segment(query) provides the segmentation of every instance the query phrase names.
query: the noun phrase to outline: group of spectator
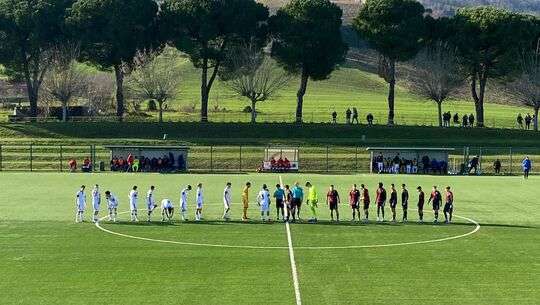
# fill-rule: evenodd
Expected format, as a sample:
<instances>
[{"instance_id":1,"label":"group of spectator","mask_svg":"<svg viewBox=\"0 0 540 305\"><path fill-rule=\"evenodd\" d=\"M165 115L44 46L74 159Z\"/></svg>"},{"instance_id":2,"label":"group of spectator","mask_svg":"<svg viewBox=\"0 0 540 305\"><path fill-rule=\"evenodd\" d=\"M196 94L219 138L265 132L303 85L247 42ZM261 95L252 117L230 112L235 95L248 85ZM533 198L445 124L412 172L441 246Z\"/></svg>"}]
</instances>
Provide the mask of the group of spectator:
<instances>
[{"instance_id":1,"label":"group of spectator","mask_svg":"<svg viewBox=\"0 0 540 305\"><path fill-rule=\"evenodd\" d=\"M449 127L451 126L451 122L456 126L469 127L473 127L475 122L475 118L473 114L465 114L462 116L459 115L459 113L455 113L453 116L450 111L449 111L442 114L443 127Z\"/></svg>"},{"instance_id":2,"label":"group of spectator","mask_svg":"<svg viewBox=\"0 0 540 305\"><path fill-rule=\"evenodd\" d=\"M426 155L422 157L419 164L417 158L408 159L401 157L399 153L392 158L390 157L384 157L381 152L379 155L374 157L372 167L374 172L381 174L383 173L402 174L416 174L420 171L425 174L439 174L443 175L448 173L448 163L445 161L439 161L434 158L431 159Z\"/></svg>"},{"instance_id":3,"label":"group of spectator","mask_svg":"<svg viewBox=\"0 0 540 305\"><path fill-rule=\"evenodd\" d=\"M86 172L91 172L93 167L92 162L89 157L86 157L83 161L81 168L81 171ZM76 159L72 158L68 160L68 166L70 171L73 172L77 171L77 167L78 165Z\"/></svg>"},{"instance_id":4,"label":"group of spectator","mask_svg":"<svg viewBox=\"0 0 540 305\"><path fill-rule=\"evenodd\" d=\"M528 113L527 113L524 118L521 113L519 113L516 119L517 124L520 129L524 129L529 130L531 129L531 124L535 119L535 115L532 115L532 116ZM525 122L525 126L524 124Z\"/></svg>"},{"instance_id":5,"label":"group of spectator","mask_svg":"<svg viewBox=\"0 0 540 305\"><path fill-rule=\"evenodd\" d=\"M126 159L114 156L110 162L110 167L111 171L132 172L170 172L176 170L186 170L185 161L183 155L179 155L176 161L173 154L171 153L158 158L154 157L151 158L143 156L140 157L129 154Z\"/></svg>"},{"instance_id":6,"label":"group of spectator","mask_svg":"<svg viewBox=\"0 0 540 305\"><path fill-rule=\"evenodd\" d=\"M290 161L286 157L284 158L280 157L280 158L276 160L273 156L270 162L270 170L276 172L286 172L291 170L292 166Z\"/></svg>"},{"instance_id":7,"label":"group of spectator","mask_svg":"<svg viewBox=\"0 0 540 305\"><path fill-rule=\"evenodd\" d=\"M355 107L351 107L353 108L348 108L345 112L345 120L346 124L360 124L359 119L359 113L357 108ZM366 121L369 127L373 125L374 116L370 113L369 112L366 116ZM338 113L334 110L331 115L332 115L332 123L337 124Z\"/></svg>"}]
</instances>

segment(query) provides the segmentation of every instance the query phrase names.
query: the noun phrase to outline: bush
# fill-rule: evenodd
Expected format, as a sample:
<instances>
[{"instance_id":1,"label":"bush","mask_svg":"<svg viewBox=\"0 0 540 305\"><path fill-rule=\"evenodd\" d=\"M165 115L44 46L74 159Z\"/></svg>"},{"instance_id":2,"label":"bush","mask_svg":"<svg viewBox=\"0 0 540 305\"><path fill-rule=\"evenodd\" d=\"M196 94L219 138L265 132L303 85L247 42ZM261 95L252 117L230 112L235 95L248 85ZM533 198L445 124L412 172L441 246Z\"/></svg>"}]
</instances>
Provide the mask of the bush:
<instances>
[{"instance_id":1,"label":"bush","mask_svg":"<svg viewBox=\"0 0 540 305\"><path fill-rule=\"evenodd\" d=\"M157 111L157 104L155 100L152 99L148 101L147 108L148 111Z\"/></svg>"},{"instance_id":2,"label":"bush","mask_svg":"<svg viewBox=\"0 0 540 305\"><path fill-rule=\"evenodd\" d=\"M244 108L242 111L242 112L247 113L251 113L252 111L251 105L250 107L249 105L245 107Z\"/></svg>"}]
</instances>

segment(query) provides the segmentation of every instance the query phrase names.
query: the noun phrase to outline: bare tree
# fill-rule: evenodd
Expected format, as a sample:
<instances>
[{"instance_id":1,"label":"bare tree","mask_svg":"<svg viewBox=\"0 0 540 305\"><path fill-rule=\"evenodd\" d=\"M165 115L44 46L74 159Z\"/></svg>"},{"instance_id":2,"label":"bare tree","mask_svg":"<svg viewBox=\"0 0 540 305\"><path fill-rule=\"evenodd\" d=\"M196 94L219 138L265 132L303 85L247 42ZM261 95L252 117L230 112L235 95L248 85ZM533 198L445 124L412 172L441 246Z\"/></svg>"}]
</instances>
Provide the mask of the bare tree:
<instances>
[{"instance_id":1,"label":"bare tree","mask_svg":"<svg viewBox=\"0 0 540 305\"><path fill-rule=\"evenodd\" d=\"M465 79L461 71L455 55L455 50L447 44L439 41L434 44L423 49L411 63L412 66L407 77L407 83L412 92L423 97L433 101L437 104L439 126L442 127L442 103L452 97L462 85Z\"/></svg>"},{"instance_id":2,"label":"bare tree","mask_svg":"<svg viewBox=\"0 0 540 305\"><path fill-rule=\"evenodd\" d=\"M536 49L523 52L519 61L520 65L520 75L512 82L507 85L509 94L522 104L533 108L534 112L534 130L538 132L538 115L540 107L540 40L538 40Z\"/></svg>"},{"instance_id":3,"label":"bare tree","mask_svg":"<svg viewBox=\"0 0 540 305\"><path fill-rule=\"evenodd\" d=\"M135 98L153 100L157 102L159 114L159 122L163 123L163 106L167 101L176 97L179 93L180 77L180 73L177 67L177 58L171 49L161 54L157 51L139 52L136 59L137 67L127 79L127 88L129 93Z\"/></svg>"},{"instance_id":4,"label":"bare tree","mask_svg":"<svg viewBox=\"0 0 540 305\"><path fill-rule=\"evenodd\" d=\"M224 72L222 78L225 82L226 86L239 96L247 98L251 103L251 122L255 124L257 115L256 108L257 103L269 100L280 90L289 84L293 76L286 72L276 64L261 50L250 46L235 48L228 56L228 62L225 66L229 67L231 72Z\"/></svg>"},{"instance_id":5,"label":"bare tree","mask_svg":"<svg viewBox=\"0 0 540 305\"><path fill-rule=\"evenodd\" d=\"M51 67L44 80L43 85L45 96L44 98L49 100L49 102L56 101L60 101L62 108L62 121L67 121L67 112L69 104L75 98L82 95L86 86L86 76L77 66L76 60L79 54L79 49L77 45L73 44L67 44L54 47L51 54Z\"/></svg>"},{"instance_id":6,"label":"bare tree","mask_svg":"<svg viewBox=\"0 0 540 305\"><path fill-rule=\"evenodd\" d=\"M90 113L95 114L103 113L107 113L115 107L113 92L115 91L115 81L110 73L100 72L88 78L88 84L86 92L87 105L89 109Z\"/></svg>"}]
</instances>

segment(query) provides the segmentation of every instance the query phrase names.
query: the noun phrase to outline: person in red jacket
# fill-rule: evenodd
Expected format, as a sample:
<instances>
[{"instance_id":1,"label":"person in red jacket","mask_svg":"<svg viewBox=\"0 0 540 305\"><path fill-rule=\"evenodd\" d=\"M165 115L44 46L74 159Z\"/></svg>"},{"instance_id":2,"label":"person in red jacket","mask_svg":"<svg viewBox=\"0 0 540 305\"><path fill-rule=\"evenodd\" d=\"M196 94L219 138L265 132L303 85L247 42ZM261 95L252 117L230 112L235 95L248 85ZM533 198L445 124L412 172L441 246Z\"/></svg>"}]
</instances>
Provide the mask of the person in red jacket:
<instances>
[{"instance_id":1,"label":"person in red jacket","mask_svg":"<svg viewBox=\"0 0 540 305\"><path fill-rule=\"evenodd\" d=\"M378 187L376 193L377 213L377 221L383 221L384 223L384 208L386 201L387 193L383 186L383 182L379 182Z\"/></svg>"},{"instance_id":2,"label":"person in red jacket","mask_svg":"<svg viewBox=\"0 0 540 305\"><path fill-rule=\"evenodd\" d=\"M127 171L131 171L133 170L134 156L131 154L129 154L126 161L127 161L127 165L128 165Z\"/></svg>"}]
</instances>

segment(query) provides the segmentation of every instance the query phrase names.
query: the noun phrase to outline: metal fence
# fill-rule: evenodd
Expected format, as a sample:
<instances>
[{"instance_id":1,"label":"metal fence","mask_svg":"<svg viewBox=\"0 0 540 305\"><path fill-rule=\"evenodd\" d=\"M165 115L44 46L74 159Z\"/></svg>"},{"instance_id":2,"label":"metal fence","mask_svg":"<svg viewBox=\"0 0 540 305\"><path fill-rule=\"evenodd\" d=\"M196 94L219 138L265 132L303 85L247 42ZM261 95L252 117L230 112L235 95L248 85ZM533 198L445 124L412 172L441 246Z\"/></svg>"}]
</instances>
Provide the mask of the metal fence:
<instances>
[{"instance_id":1,"label":"metal fence","mask_svg":"<svg viewBox=\"0 0 540 305\"><path fill-rule=\"evenodd\" d=\"M94 166L92 171L99 171L101 162L106 172L110 169L110 151L102 145L83 145L79 146L69 145L43 145L32 144L28 145L0 145L0 171L69 171L68 160L76 159L79 168L85 158L89 158ZM204 172L208 173L231 172L256 172L260 167L265 155L265 146L192 146L189 151L188 164L190 172ZM298 146L300 172L325 173L370 173L370 154L366 151L366 147L324 146ZM449 172L459 173L475 155L480 159L479 174L495 174L494 165L495 160L501 161L501 175L513 175L521 173L521 162L525 156L529 156L533 162L533 173L540 172L540 168L537 170L534 164L540 161L540 148L490 147L458 147L449 155Z\"/></svg>"}]
</instances>

